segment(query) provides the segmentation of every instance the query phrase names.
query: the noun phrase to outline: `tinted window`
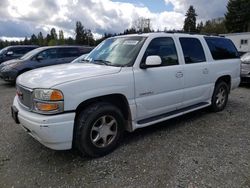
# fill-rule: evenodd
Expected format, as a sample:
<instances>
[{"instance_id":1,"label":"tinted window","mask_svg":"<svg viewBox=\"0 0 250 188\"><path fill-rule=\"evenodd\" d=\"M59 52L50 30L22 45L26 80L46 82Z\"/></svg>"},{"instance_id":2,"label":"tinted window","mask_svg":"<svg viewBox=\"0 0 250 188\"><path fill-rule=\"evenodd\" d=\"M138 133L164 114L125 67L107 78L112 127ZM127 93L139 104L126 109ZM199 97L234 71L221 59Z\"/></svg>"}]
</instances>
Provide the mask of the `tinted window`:
<instances>
[{"instance_id":1,"label":"tinted window","mask_svg":"<svg viewBox=\"0 0 250 188\"><path fill-rule=\"evenodd\" d=\"M239 54L238 54L237 50L231 40L224 38L209 37L205 37L205 39L207 43L214 60L230 59L235 58L239 58Z\"/></svg>"},{"instance_id":2,"label":"tinted window","mask_svg":"<svg viewBox=\"0 0 250 188\"><path fill-rule=\"evenodd\" d=\"M60 58L73 57L77 57L79 56L79 52L78 48L59 48L58 51L58 57Z\"/></svg>"},{"instance_id":3,"label":"tinted window","mask_svg":"<svg viewBox=\"0 0 250 188\"><path fill-rule=\"evenodd\" d=\"M91 50L94 48L81 48L79 49L80 53L81 54L85 54L91 52Z\"/></svg>"},{"instance_id":4,"label":"tinted window","mask_svg":"<svg viewBox=\"0 0 250 188\"><path fill-rule=\"evenodd\" d=\"M55 49L50 49L46 50L42 51L44 52L39 53L39 56L42 56L44 60L45 59L53 59L57 58L57 50Z\"/></svg>"},{"instance_id":5,"label":"tinted window","mask_svg":"<svg viewBox=\"0 0 250 188\"><path fill-rule=\"evenodd\" d=\"M34 49L36 49L36 47L26 47L24 48L23 49L25 53L26 53Z\"/></svg>"},{"instance_id":6,"label":"tinted window","mask_svg":"<svg viewBox=\"0 0 250 188\"><path fill-rule=\"evenodd\" d=\"M156 38L151 41L144 55L142 62L145 63L147 57L149 56L156 55L161 57L162 62L162 66L165 66L178 65L178 58L176 48L173 39L168 37L169 38Z\"/></svg>"},{"instance_id":7,"label":"tinted window","mask_svg":"<svg viewBox=\"0 0 250 188\"><path fill-rule=\"evenodd\" d=\"M203 48L199 40L195 38L181 38L179 39L182 47L183 55L184 53L185 62L186 64L197 63L206 61L206 60Z\"/></svg>"},{"instance_id":8,"label":"tinted window","mask_svg":"<svg viewBox=\"0 0 250 188\"><path fill-rule=\"evenodd\" d=\"M16 48L12 48L7 51L11 51L15 54L13 55L24 55L25 54L35 48L33 47L14 47Z\"/></svg>"},{"instance_id":9,"label":"tinted window","mask_svg":"<svg viewBox=\"0 0 250 188\"><path fill-rule=\"evenodd\" d=\"M14 47L16 48L12 48L7 51L11 51L15 54L13 55L21 55L25 54L25 53L22 47Z\"/></svg>"}]
</instances>

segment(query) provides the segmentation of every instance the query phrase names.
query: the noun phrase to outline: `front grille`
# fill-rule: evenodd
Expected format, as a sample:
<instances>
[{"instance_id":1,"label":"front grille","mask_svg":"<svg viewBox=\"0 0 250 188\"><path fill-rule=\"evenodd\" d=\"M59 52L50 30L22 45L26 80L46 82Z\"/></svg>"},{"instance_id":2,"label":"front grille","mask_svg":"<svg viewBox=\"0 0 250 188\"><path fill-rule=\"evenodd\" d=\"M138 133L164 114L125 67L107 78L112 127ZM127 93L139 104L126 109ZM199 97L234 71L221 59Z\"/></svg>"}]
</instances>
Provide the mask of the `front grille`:
<instances>
[{"instance_id":1,"label":"front grille","mask_svg":"<svg viewBox=\"0 0 250 188\"><path fill-rule=\"evenodd\" d=\"M32 90L19 85L16 86L17 92L17 93L20 103L26 107L30 109L32 108Z\"/></svg>"}]
</instances>

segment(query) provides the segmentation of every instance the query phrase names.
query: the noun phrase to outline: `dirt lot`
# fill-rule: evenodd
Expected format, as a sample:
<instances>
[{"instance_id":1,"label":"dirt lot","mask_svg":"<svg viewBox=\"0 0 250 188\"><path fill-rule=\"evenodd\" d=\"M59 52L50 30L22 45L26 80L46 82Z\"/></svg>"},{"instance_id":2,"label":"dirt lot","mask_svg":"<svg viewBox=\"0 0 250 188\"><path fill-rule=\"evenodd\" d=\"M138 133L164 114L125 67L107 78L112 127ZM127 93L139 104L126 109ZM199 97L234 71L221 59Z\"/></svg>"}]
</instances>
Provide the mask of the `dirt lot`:
<instances>
[{"instance_id":1,"label":"dirt lot","mask_svg":"<svg viewBox=\"0 0 250 188\"><path fill-rule=\"evenodd\" d=\"M250 87L242 87L232 92L229 101L227 108L222 112L218 113L210 113L206 109L169 121L136 131L137 132L127 134L125 139L119 148L111 154L102 158L96 159L81 158L75 152L69 151L54 151L46 148L40 144L28 135L17 125L12 121L10 113L10 108L15 92L14 87L5 83L0 80L0 187L120 187L238 187L250 187Z\"/></svg>"}]
</instances>

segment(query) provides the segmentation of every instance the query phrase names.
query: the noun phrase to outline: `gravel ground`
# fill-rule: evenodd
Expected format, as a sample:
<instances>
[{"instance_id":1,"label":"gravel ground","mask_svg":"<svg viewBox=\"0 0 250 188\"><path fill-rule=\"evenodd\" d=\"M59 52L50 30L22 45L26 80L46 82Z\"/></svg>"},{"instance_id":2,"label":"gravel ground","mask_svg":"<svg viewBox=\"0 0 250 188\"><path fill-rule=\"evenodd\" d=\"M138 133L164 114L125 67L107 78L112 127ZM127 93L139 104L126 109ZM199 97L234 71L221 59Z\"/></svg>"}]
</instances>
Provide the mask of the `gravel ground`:
<instances>
[{"instance_id":1,"label":"gravel ground","mask_svg":"<svg viewBox=\"0 0 250 188\"><path fill-rule=\"evenodd\" d=\"M29 136L11 119L10 108L15 92L14 87L5 83L0 80L0 188L9 187L186 187L190 188L199 187L250 187L250 124L249 120L250 104L250 87L241 87L231 93L227 108L223 112L217 113L210 113L206 109L192 113L187 115L127 134L124 140L119 148L109 155L98 159L79 158L78 154L72 151L54 151L46 148Z\"/></svg>"}]
</instances>

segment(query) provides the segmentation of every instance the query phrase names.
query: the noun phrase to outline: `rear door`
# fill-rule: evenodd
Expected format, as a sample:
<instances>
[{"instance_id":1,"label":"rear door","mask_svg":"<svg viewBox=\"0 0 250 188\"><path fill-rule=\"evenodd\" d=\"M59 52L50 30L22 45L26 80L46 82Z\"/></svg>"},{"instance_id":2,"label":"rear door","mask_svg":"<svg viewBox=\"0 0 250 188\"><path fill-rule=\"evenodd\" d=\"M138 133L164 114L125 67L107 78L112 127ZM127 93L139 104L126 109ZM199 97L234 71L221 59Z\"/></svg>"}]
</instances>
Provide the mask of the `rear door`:
<instances>
[{"instance_id":1,"label":"rear door","mask_svg":"<svg viewBox=\"0 0 250 188\"><path fill-rule=\"evenodd\" d=\"M138 120L141 120L158 116L166 113L172 111L176 110L181 107L183 98L183 71L182 67L179 63L179 60L174 40L176 40L171 37L160 37L152 40L149 44L142 59L141 64L144 64L147 57L154 55L160 56L162 61L162 65L157 67L153 67L145 69L134 69L135 85L135 91L137 110L137 116Z\"/></svg>"},{"instance_id":2,"label":"rear door","mask_svg":"<svg viewBox=\"0 0 250 188\"><path fill-rule=\"evenodd\" d=\"M180 37L179 40L183 53L183 59L185 63L184 67L183 65L184 71L184 90L183 107L185 107L195 105L203 102L207 102L210 98L211 86L211 73L209 68L209 64L206 60L206 57L203 46L201 42L198 38L192 37Z\"/></svg>"}]
</instances>

